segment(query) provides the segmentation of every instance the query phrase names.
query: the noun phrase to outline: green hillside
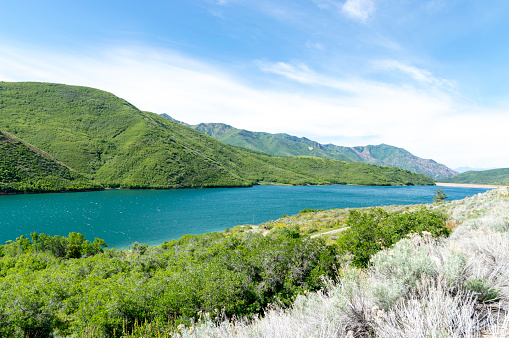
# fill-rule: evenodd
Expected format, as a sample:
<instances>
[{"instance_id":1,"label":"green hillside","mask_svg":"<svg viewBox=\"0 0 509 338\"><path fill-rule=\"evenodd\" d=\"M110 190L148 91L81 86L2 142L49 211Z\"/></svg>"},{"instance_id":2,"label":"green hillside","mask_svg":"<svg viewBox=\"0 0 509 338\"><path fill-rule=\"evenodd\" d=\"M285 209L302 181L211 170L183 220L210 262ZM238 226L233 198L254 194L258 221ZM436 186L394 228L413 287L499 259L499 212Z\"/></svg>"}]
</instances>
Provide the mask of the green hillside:
<instances>
[{"instance_id":1,"label":"green hillside","mask_svg":"<svg viewBox=\"0 0 509 338\"><path fill-rule=\"evenodd\" d=\"M82 175L71 170L63 164L58 162L48 154L26 143L4 131L0 130L0 193L31 192L67 191L90 190L103 188L100 185L89 180Z\"/></svg>"},{"instance_id":2,"label":"green hillside","mask_svg":"<svg viewBox=\"0 0 509 338\"><path fill-rule=\"evenodd\" d=\"M498 185L502 185L509 186L509 168L503 168L501 169L497 169L481 171L470 171L463 173L457 175L448 179L439 180L440 182L449 183L477 184Z\"/></svg>"},{"instance_id":3,"label":"green hillside","mask_svg":"<svg viewBox=\"0 0 509 338\"><path fill-rule=\"evenodd\" d=\"M350 184L376 185L434 184L434 181L424 176L389 167L368 166L362 163L350 163L313 158L301 158L275 157L237 147L226 145L204 134L155 114L141 111L126 101L106 92L91 88L45 83L0 83L0 127L49 153L75 170L89 175L106 186L133 188L170 188L236 186L249 186L255 184Z\"/></svg>"},{"instance_id":4,"label":"green hillside","mask_svg":"<svg viewBox=\"0 0 509 338\"><path fill-rule=\"evenodd\" d=\"M446 166L432 160L419 158L404 149L384 144L353 147L346 147L329 144L324 145L306 138L301 138L283 133L273 134L262 132L254 132L237 128L221 123L201 123L192 127L225 143L242 147L276 156L311 156L353 162L361 162L378 165L392 166L418 173L424 174L435 179L451 177L457 173ZM172 119L167 114L163 116Z\"/></svg>"}]
</instances>

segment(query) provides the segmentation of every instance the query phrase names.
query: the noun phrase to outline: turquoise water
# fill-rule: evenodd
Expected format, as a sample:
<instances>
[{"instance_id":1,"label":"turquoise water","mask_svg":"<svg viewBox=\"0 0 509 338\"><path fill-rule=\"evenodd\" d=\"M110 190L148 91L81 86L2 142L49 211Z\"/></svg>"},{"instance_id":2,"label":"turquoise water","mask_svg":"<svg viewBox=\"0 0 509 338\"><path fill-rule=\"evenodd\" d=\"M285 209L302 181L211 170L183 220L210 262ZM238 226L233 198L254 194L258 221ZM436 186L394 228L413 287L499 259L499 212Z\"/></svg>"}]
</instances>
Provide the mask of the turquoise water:
<instances>
[{"instance_id":1,"label":"turquoise water","mask_svg":"<svg viewBox=\"0 0 509 338\"><path fill-rule=\"evenodd\" d=\"M375 206L381 205L431 203L437 186L396 187L328 186L256 186L251 188L226 188L179 190L113 190L77 193L13 195L0 196L0 244L35 231L52 235L67 235L72 231L83 233L87 239L102 238L112 247L119 249L127 248L134 241L151 245L160 244L166 240L175 239L187 234L195 234L218 231L241 224L256 224L279 218L284 214L293 215L306 208L323 209ZM486 191L488 189L468 188L440 187L449 196L449 200L462 198Z\"/></svg>"}]
</instances>

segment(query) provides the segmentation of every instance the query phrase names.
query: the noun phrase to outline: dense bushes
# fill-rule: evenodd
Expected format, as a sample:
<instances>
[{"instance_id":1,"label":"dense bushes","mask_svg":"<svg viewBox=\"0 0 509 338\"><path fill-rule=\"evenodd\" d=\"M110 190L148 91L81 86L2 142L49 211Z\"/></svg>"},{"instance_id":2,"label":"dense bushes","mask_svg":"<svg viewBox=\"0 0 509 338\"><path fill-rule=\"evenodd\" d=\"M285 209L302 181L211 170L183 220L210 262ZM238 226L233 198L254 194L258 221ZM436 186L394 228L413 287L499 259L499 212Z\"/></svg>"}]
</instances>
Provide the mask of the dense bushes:
<instances>
[{"instance_id":1,"label":"dense bushes","mask_svg":"<svg viewBox=\"0 0 509 338\"><path fill-rule=\"evenodd\" d=\"M96 238L93 242L86 240L83 234L79 233L71 232L68 237L56 235L52 236L43 233L31 232L31 240L23 235L19 237L14 241L7 241L5 245L0 245L0 257L6 256L13 257L21 256L25 254L48 253L57 258L79 258L83 256L89 257L102 252L107 245L103 239Z\"/></svg>"},{"instance_id":2,"label":"dense bushes","mask_svg":"<svg viewBox=\"0 0 509 338\"><path fill-rule=\"evenodd\" d=\"M344 232L338 243L341 253L350 253L352 256L352 264L359 267L366 267L373 255L384 248L389 248L408 234L413 233L421 233L426 232L435 237L449 234L449 231L444 224L446 217L437 213L422 209L416 212L403 212L389 213L379 208L364 212L355 210L351 212L345 225L350 228Z\"/></svg>"},{"instance_id":3,"label":"dense bushes","mask_svg":"<svg viewBox=\"0 0 509 338\"><path fill-rule=\"evenodd\" d=\"M32 242L23 236L4 246L0 266L2 274L0 280L0 315L3 319L0 328L0 335L46 336L55 329L66 335L92 329L100 335L115 336L138 323L159 321L168 331L181 323L187 323L205 313L230 317L258 314L270 303L289 305L297 294L323 287L322 275L333 277L336 259L335 250L320 240L277 234L264 237L258 234L246 234L242 237L214 233L196 236L187 235L178 240L165 243L160 247L146 247L136 244L132 250L124 251L109 250L88 258L74 259L87 254L90 247L100 248L98 240L90 244L80 234L71 233L68 238L57 236L53 237L33 234Z\"/></svg>"}]
</instances>

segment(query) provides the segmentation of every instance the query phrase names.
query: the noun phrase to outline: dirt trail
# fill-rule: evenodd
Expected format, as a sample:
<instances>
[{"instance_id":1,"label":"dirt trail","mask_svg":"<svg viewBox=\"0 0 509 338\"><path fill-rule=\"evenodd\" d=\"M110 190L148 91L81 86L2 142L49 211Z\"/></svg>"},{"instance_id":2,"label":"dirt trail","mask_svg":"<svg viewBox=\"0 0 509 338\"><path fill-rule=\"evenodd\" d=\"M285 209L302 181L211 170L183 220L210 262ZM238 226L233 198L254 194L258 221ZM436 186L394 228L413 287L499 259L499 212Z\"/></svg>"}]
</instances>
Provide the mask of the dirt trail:
<instances>
[{"instance_id":1,"label":"dirt trail","mask_svg":"<svg viewBox=\"0 0 509 338\"><path fill-rule=\"evenodd\" d=\"M310 236L310 238L320 237L320 236L332 234L341 232L346 230L350 228L348 227L344 227L346 228L337 229L322 233Z\"/></svg>"}]
</instances>

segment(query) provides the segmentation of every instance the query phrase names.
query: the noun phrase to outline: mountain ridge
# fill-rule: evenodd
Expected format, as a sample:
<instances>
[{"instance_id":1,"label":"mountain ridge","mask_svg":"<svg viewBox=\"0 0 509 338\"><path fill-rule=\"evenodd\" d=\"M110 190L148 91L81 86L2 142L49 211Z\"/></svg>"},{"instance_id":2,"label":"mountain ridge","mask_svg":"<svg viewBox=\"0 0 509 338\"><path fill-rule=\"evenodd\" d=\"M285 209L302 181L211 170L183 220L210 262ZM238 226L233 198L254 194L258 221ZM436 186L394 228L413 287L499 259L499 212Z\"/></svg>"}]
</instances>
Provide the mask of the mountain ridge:
<instances>
[{"instance_id":1,"label":"mountain ridge","mask_svg":"<svg viewBox=\"0 0 509 338\"><path fill-rule=\"evenodd\" d=\"M200 131L225 143L263 152L276 156L312 156L350 162L363 162L369 164L391 166L426 175L434 179L453 177L458 173L442 164L430 159L423 159L416 156L404 149L385 144L350 147L339 146L332 144L322 144L304 137L299 137L281 133L274 134L263 132L254 132L233 127L223 123L203 123L191 125L179 121L178 122ZM176 121L165 113L163 117Z\"/></svg>"}]
</instances>

